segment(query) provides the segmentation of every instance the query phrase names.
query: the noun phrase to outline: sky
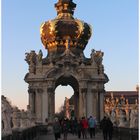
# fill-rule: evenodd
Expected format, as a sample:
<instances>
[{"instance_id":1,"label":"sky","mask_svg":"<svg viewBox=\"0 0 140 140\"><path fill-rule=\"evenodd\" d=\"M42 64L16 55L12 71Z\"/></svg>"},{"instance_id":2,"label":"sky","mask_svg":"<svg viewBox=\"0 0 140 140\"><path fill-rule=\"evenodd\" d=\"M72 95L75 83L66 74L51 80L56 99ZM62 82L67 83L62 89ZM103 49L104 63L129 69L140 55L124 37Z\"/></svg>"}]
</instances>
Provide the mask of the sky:
<instances>
[{"instance_id":1,"label":"sky","mask_svg":"<svg viewBox=\"0 0 140 140\"><path fill-rule=\"evenodd\" d=\"M104 52L104 56L103 61L105 72L109 78L109 82L105 86L105 90L120 91L134 91L136 86L138 83L138 0L95 0L73 0L77 5L75 10L74 17L82 20L88 23L92 26L93 33L91 38L88 43L84 52L85 56L90 57L91 49L100 50ZM12 104L17 106L21 109L24 108L25 110L28 103L28 84L24 82L24 77L28 71L28 66L24 59L25 59L25 53L34 50L38 53L40 49L43 51L43 57L47 56L47 50L45 50L41 42L40 37L40 25L45 21L56 18L56 11L54 5L58 0L1 0L2 14L2 27L1 25L2 31L2 44L1 42L2 48L1 50L2 54L2 94L6 96L12 103ZM59 86L56 90L56 104L57 108L63 103L62 98L69 97L73 94L73 90L70 86L66 87Z\"/></svg>"}]
</instances>

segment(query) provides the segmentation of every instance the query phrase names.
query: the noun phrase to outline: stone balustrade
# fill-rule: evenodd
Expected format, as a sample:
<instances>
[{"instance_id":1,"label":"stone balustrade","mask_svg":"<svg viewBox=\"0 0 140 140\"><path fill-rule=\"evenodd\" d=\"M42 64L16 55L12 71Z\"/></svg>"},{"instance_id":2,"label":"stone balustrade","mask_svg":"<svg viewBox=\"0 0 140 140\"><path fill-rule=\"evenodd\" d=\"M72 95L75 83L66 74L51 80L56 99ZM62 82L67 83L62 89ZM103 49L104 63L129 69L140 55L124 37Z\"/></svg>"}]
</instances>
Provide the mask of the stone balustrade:
<instances>
[{"instance_id":1,"label":"stone balustrade","mask_svg":"<svg viewBox=\"0 0 140 140\"><path fill-rule=\"evenodd\" d=\"M2 136L2 140L32 140L37 137L43 134L47 134L47 125L37 125L39 126L29 127L31 128L19 129L15 129L11 132L13 133L9 135Z\"/></svg>"},{"instance_id":2,"label":"stone balustrade","mask_svg":"<svg viewBox=\"0 0 140 140\"><path fill-rule=\"evenodd\" d=\"M132 128L128 128L118 127L114 127L113 133L113 137L117 138L117 140L138 140L138 129Z\"/></svg>"}]
</instances>

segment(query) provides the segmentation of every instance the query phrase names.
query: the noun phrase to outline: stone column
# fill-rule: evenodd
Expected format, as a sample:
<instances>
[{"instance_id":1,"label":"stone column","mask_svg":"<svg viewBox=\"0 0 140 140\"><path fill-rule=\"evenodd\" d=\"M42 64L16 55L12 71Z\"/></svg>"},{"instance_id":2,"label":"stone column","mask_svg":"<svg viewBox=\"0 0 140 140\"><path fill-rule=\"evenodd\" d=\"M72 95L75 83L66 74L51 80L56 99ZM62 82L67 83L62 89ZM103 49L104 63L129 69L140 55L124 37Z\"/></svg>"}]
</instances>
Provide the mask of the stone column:
<instances>
[{"instance_id":1,"label":"stone column","mask_svg":"<svg viewBox=\"0 0 140 140\"><path fill-rule=\"evenodd\" d=\"M82 88L81 90L82 96L82 101L83 107L82 105L83 111L83 116L87 116L87 111L86 113L87 107L87 103L86 105L87 99L87 89L86 88Z\"/></svg>"},{"instance_id":2,"label":"stone column","mask_svg":"<svg viewBox=\"0 0 140 140\"><path fill-rule=\"evenodd\" d=\"M34 108L35 108L34 105L35 103L34 102L35 90L30 88L30 86L28 91L29 95L29 108L31 112L31 113L35 113Z\"/></svg>"},{"instance_id":3,"label":"stone column","mask_svg":"<svg viewBox=\"0 0 140 140\"><path fill-rule=\"evenodd\" d=\"M86 103L86 99L87 95L86 97L87 91L87 85L88 81L82 80L81 80L79 84L79 117L83 117L84 115L86 118L87 113L86 110L87 104Z\"/></svg>"},{"instance_id":4,"label":"stone column","mask_svg":"<svg viewBox=\"0 0 140 140\"><path fill-rule=\"evenodd\" d=\"M45 122L46 118L47 120L49 116L48 115L48 106L49 108L48 101L48 95L47 88L45 88L43 89L42 100L42 121Z\"/></svg>"},{"instance_id":5,"label":"stone column","mask_svg":"<svg viewBox=\"0 0 140 140\"><path fill-rule=\"evenodd\" d=\"M100 121L104 116L104 95L105 91L101 91L100 93L99 91L99 96L100 98L99 97L100 109Z\"/></svg>"},{"instance_id":6,"label":"stone column","mask_svg":"<svg viewBox=\"0 0 140 140\"><path fill-rule=\"evenodd\" d=\"M79 101L79 98L78 100L79 96L79 94L80 93L76 92L74 94L74 114L78 119L79 113L78 114L79 107L79 103L78 105Z\"/></svg>"},{"instance_id":7,"label":"stone column","mask_svg":"<svg viewBox=\"0 0 140 140\"><path fill-rule=\"evenodd\" d=\"M93 97L90 89L88 89L87 94L87 116L85 117L91 117L89 116L93 115Z\"/></svg>"},{"instance_id":8,"label":"stone column","mask_svg":"<svg viewBox=\"0 0 140 140\"><path fill-rule=\"evenodd\" d=\"M79 118L83 117L83 107L82 109L83 105L82 98L82 94L83 93L79 92L79 116L78 114Z\"/></svg>"},{"instance_id":9,"label":"stone column","mask_svg":"<svg viewBox=\"0 0 140 140\"><path fill-rule=\"evenodd\" d=\"M97 121L98 119L98 115L99 111L98 106L99 108L98 103L98 94L97 90L93 89L90 91L92 92L93 106L93 116L96 117Z\"/></svg>"},{"instance_id":10,"label":"stone column","mask_svg":"<svg viewBox=\"0 0 140 140\"><path fill-rule=\"evenodd\" d=\"M53 95L55 95L53 91L51 94L51 117L53 117L55 113L55 96Z\"/></svg>"},{"instance_id":11,"label":"stone column","mask_svg":"<svg viewBox=\"0 0 140 140\"><path fill-rule=\"evenodd\" d=\"M37 122L41 122L42 120L42 97L43 89L39 88L36 90L36 100L35 98L36 102L35 100L36 106L36 112Z\"/></svg>"},{"instance_id":12,"label":"stone column","mask_svg":"<svg viewBox=\"0 0 140 140\"><path fill-rule=\"evenodd\" d=\"M47 89L48 95L48 110L49 114L48 117L49 115L49 119L51 122L53 118L55 105L53 104L55 103L54 100L54 93L53 88L49 88Z\"/></svg>"}]
</instances>

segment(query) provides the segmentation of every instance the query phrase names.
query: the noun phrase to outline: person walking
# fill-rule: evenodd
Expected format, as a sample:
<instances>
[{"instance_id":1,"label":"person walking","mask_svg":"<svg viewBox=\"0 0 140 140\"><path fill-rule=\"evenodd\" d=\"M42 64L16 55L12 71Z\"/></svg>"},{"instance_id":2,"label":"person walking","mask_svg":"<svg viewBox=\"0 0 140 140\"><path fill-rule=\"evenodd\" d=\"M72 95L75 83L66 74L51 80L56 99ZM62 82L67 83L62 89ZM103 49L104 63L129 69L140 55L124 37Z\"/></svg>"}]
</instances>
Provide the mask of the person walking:
<instances>
[{"instance_id":1,"label":"person walking","mask_svg":"<svg viewBox=\"0 0 140 140\"><path fill-rule=\"evenodd\" d=\"M56 119L55 117L55 121L53 125L53 129L55 138L55 140L58 140L61 136L60 137L61 133L61 128L60 124L57 117Z\"/></svg>"},{"instance_id":2,"label":"person walking","mask_svg":"<svg viewBox=\"0 0 140 140\"><path fill-rule=\"evenodd\" d=\"M63 130L64 140L67 140L68 130L69 132L69 127L68 122L69 124L68 119L65 118L63 124Z\"/></svg>"},{"instance_id":3,"label":"person walking","mask_svg":"<svg viewBox=\"0 0 140 140\"><path fill-rule=\"evenodd\" d=\"M96 121L91 115L88 121L89 129L90 137L91 139L94 135L95 138L95 133Z\"/></svg>"},{"instance_id":4,"label":"person walking","mask_svg":"<svg viewBox=\"0 0 140 140\"><path fill-rule=\"evenodd\" d=\"M82 128L82 123L80 119L77 121L77 131L78 137L80 140L81 136Z\"/></svg>"},{"instance_id":5,"label":"person walking","mask_svg":"<svg viewBox=\"0 0 140 140\"><path fill-rule=\"evenodd\" d=\"M101 130L102 128L103 136L104 140L107 140L107 119L105 115L104 118L101 120L100 125Z\"/></svg>"},{"instance_id":6,"label":"person walking","mask_svg":"<svg viewBox=\"0 0 140 140\"><path fill-rule=\"evenodd\" d=\"M112 140L113 128L113 124L108 116L107 121L107 138L108 136L109 140Z\"/></svg>"},{"instance_id":7,"label":"person walking","mask_svg":"<svg viewBox=\"0 0 140 140\"><path fill-rule=\"evenodd\" d=\"M83 138L87 138L87 134L88 126L88 122L86 118L84 117L82 117L82 134Z\"/></svg>"},{"instance_id":8,"label":"person walking","mask_svg":"<svg viewBox=\"0 0 140 140\"><path fill-rule=\"evenodd\" d=\"M103 134L104 140L107 140L109 137L109 140L112 140L113 128L113 124L110 119L108 116L108 119L105 115L104 117L100 124L101 128L103 132Z\"/></svg>"}]
</instances>

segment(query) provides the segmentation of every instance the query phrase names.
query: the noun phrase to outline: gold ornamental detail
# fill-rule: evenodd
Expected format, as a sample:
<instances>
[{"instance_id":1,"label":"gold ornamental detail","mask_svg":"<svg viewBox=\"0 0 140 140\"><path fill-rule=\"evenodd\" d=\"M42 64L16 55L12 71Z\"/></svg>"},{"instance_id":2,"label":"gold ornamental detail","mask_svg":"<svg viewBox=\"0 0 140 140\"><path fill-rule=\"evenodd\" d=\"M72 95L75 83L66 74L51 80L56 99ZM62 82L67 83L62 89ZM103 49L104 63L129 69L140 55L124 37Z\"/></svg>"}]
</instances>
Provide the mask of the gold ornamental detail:
<instances>
[{"instance_id":1,"label":"gold ornamental detail","mask_svg":"<svg viewBox=\"0 0 140 140\"><path fill-rule=\"evenodd\" d=\"M78 33L78 38L79 38L84 30L84 22L82 21L77 20L79 19L75 19L75 21L78 25L79 35Z\"/></svg>"}]
</instances>

